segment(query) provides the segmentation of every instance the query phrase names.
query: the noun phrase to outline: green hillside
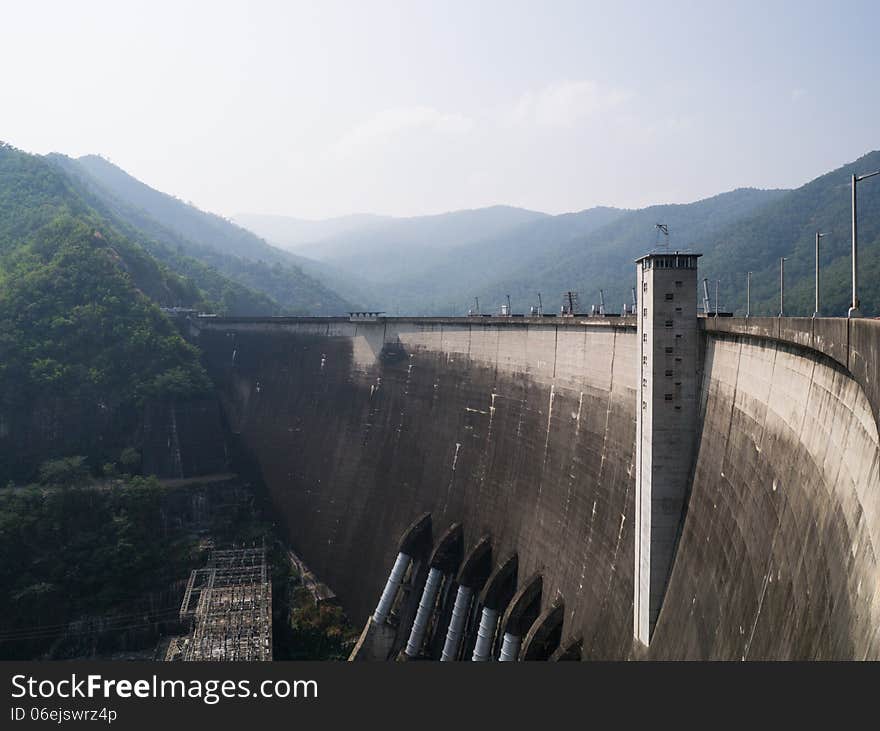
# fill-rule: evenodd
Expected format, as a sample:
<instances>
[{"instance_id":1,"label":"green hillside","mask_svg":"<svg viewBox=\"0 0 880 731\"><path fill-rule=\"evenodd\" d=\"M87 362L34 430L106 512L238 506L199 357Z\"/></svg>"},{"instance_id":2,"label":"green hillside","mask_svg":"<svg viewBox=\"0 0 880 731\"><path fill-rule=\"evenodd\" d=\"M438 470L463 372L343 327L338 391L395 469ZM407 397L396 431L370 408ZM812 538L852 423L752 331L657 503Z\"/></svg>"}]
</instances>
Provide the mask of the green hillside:
<instances>
[{"instance_id":1,"label":"green hillside","mask_svg":"<svg viewBox=\"0 0 880 731\"><path fill-rule=\"evenodd\" d=\"M599 301L599 290L603 289L609 310L619 311L623 302L630 302L635 277L633 259L657 245L656 223L666 224L670 232L669 245L674 248L693 248L705 251L705 244L732 222L741 220L785 195L784 191L741 189L689 204L661 205L623 213L609 223L586 234L559 242L547 241L543 247L536 247L532 256L506 275L490 278L477 291L460 292L460 300L477 295L489 307L501 302L506 294L510 294L516 311L525 311L536 299L536 292L542 292L546 311L556 311L561 303L561 293L568 290L580 291L581 310L588 311L590 305Z\"/></svg>"},{"instance_id":2,"label":"green hillside","mask_svg":"<svg viewBox=\"0 0 880 731\"><path fill-rule=\"evenodd\" d=\"M0 144L0 480L31 478L42 459L79 453L88 456L93 467L115 458L121 449L131 445L139 424L141 403L147 398L187 398L204 394L210 386L194 348L186 343L155 303L198 305L203 296L192 283L165 268L86 205L62 175L43 159Z\"/></svg>"},{"instance_id":3,"label":"green hillside","mask_svg":"<svg viewBox=\"0 0 880 731\"><path fill-rule=\"evenodd\" d=\"M815 231L827 233L821 244L822 313L845 316L850 300L851 255L850 176L880 170L880 152L874 152L793 190L739 189L689 204L659 205L637 210L594 208L578 213L550 216L502 207L407 219L366 219L359 230L351 220L349 229L326 237L312 246L339 270L339 286L355 290L375 308L402 314L463 314L478 296L484 312L496 311L510 293L515 312L527 312L541 291L546 312L557 311L563 291L578 290L583 312L598 301L601 288L610 311L631 300L635 258L659 245L702 252L700 276L710 280L712 297L718 279L721 307L745 312L746 273L752 270L752 310L756 315L779 313L779 259L786 256L786 313L809 316L813 311ZM861 310L868 315L880 314L880 177L862 182L859 188ZM668 241L657 234L655 223L667 224L670 234ZM262 217L243 217L258 226ZM270 222L278 229L278 216Z\"/></svg>"},{"instance_id":4,"label":"green hillside","mask_svg":"<svg viewBox=\"0 0 880 731\"><path fill-rule=\"evenodd\" d=\"M304 273L293 255L272 246L250 232L218 216L204 212L184 202L149 187L102 158L92 155L73 160L60 155L52 155L53 162L64 169L114 216L147 236L145 244L156 257L166 261L178 271L184 271L215 297L223 302L223 295L217 295L216 288L196 267L197 261L252 291L260 293L276 304L276 311L286 314L330 315L343 313L353 307L349 302L316 279ZM266 314L268 302L253 308L251 314Z\"/></svg>"},{"instance_id":5,"label":"green hillside","mask_svg":"<svg viewBox=\"0 0 880 731\"><path fill-rule=\"evenodd\" d=\"M125 204L110 205L104 198L96 194L94 188L84 176L74 160L61 155L53 154L46 158L66 174L69 184L88 205L129 238L138 242L143 249L171 270L187 278L204 293L203 309L220 314L241 315L273 315L281 313L282 307L270 297L234 281L220 273L215 267L185 254L180 246L174 243L174 234L166 231L148 216L139 217L136 211L124 211ZM171 306L183 304L176 301L168 301Z\"/></svg>"},{"instance_id":6,"label":"green hillside","mask_svg":"<svg viewBox=\"0 0 880 731\"><path fill-rule=\"evenodd\" d=\"M742 313L745 309L747 271L752 271L752 314L779 314L779 257L786 257L786 315L812 315L814 307L815 232L820 231L829 234L821 240L820 257L822 312L827 315L845 316L850 303L851 285L851 198L850 176L880 170L880 152L875 151L820 177L789 193L757 213L726 229L704 243L701 276L721 280L721 304ZM859 184L860 295L863 314L880 315L880 176Z\"/></svg>"},{"instance_id":7,"label":"green hillside","mask_svg":"<svg viewBox=\"0 0 880 731\"><path fill-rule=\"evenodd\" d=\"M465 302L479 295L484 311L494 308L510 293L516 311L525 311L535 302L537 290L543 292L545 308L551 301L556 309L560 293L569 289L580 290L582 311L598 301L598 290L602 287L609 310L618 310L631 299L630 288L635 279L633 259L661 243L654 225L663 222L670 227L669 247L701 251L700 276L710 280L710 295L714 298L715 280L719 280L720 306L744 314L747 272L752 271L752 314L779 314L779 258L786 257L786 315L812 315L814 307L814 243L817 230L828 234L821 242L821 294L823 314L846 316L851 290L851 213L850 176L880 170L880 152L874 152L791 191L742 189L691 204L656 206L626 213L590 233L553 246L549 240L515 270L497 272L482 283L450 293L449 301ZM880 315L880 177L859 184L860 296L863 314Z\"/></svg>"},{"instance_id":8,"label":"green hillside","mask_svg":"<svg viewBox=\"0 0 880 731\"><path fill-rule=\"evenodd\" d=\"M391 299L385 309L417 314L457 312L463 314L477 295L488 307L500 303L505 292L498 290L493 293L486 288L487 283L519 273L526 264L537 258L550 259L570 242L619 219L627 213L619 209L596 207L581 212L541 217L468 244L454 246L433 258L428 268L419 270L408 277L400 278L384 290ZM530 289L526 284L531 299L519 298L517 302L518 311L527 311L529 303L536 302L536 291L548 292L539 285Z\"/></svg>"}]
</instances>

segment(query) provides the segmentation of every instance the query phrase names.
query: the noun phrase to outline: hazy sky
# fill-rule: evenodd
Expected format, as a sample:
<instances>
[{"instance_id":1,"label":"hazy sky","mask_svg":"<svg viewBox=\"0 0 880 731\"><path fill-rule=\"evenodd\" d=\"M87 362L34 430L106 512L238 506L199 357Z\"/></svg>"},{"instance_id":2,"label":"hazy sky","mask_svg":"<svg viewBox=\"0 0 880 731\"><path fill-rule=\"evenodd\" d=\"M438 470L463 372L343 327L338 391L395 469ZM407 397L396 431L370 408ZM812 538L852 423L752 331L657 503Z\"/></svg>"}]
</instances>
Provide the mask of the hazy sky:
<instances>
[{"instance_id":1,"label":"hazy sky","mask_svg":"<svg viewBox=\"0 0 880 731\"><path fill-rule=\"evenodd\" d=\"M30 152L99 153L151 185L217 213L264 212L316 218L362 211L406 215L504 203L552 212L578 210L600 204L634 207L659 202L686 202L739 186L792 187L880 146L880 2L596 2L438 1L432 2L209 2L46 2L23 0L0 5L0 138Z\"/></svg>"}]
</instances>

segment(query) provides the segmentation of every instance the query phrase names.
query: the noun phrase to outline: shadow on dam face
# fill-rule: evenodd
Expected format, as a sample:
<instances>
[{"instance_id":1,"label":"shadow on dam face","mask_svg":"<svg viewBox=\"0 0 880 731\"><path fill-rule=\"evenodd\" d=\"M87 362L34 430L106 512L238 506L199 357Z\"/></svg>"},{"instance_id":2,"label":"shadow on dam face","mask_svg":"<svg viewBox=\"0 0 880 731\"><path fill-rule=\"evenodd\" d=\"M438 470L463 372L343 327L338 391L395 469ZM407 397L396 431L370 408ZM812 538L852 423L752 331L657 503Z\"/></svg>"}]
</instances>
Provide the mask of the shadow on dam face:
<instances>
[{"instance_id":1,"label":"shadow on dam face","mask_svg":"<svg viewBox=\"0 0 880 731\"><path fill-rule=\"evenodd\" d=\"M651 652L674 658L717 657L736 659L855 658L878 657L877 533L878 529L878 435L871 408L859 385L835 362L797 347L749 338L707 338L702 400L703 423L687 518Z\"/></svg>"},{"instance_id":2,"label":"shadow on dam face","mask_svg":"<svg viewBox=\"0 0 880 731\"><path fill-rule=\"evenodd\" d=\"M461 523L466 547L488 535L494 557L519 556L519 576L542 575L541 616L552 630L559 656L591 658L878 658L877 533L880 529L877 425L863 391L842 368L815 353L758 338L705 334L699 436L688 508L666 594L649 650L633 644L633 501L637 347L634 328L535 324L507 325L389 321L347 326L211 325L199 337L230 428L257 461L291 545L337 593L350 616L362 623L372 612L395 558L401 533L420 515L430 511L435 527ZM553 606L564 606L562 627L556 626Z\"/></svg>"}]
</instances>

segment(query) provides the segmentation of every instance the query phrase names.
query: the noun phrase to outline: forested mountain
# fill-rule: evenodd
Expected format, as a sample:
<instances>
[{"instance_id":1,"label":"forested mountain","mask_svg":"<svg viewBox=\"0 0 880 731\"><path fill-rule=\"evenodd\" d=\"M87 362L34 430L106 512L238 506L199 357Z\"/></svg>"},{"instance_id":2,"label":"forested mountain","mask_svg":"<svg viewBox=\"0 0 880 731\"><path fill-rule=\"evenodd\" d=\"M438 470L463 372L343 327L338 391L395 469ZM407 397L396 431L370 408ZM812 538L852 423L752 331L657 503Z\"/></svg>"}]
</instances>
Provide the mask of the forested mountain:
<instances>
[{"instance_id":1,"label":"forested mountain","mask_svg":"<svg viewBox=\"0 0 880 731\"><path fill-rule=\"evenodd\" d=\"M520 225L547 218L547 214L506 206L493 207L406 218L390 218L368 219L360 226L323 239L318 244L302 249L309 257L331 265L374 285L402 282L431 268L452 249L515 231ZM265 236L267 229L260 228L257 232Z\"/></svg>"},{"instance_id":2,"label":"forested mountain","mask_svg":"<svg viewBox=\"0 0 880 731\"><path fill-rule=\"evenodd\" d=\"M0 144L0 480L30 478L39 463L49 457L76 454L89 456L93 467L113 458L135 438L144 399L185 399L206 393L210 385L199 363L197 351L184 341L155 303L199 305L203 295L192 282L168 270L89 207L64 175L43 159Z\"/></svg>"},{"instance_id":3,"label":"forested mountain","mask_svg":"<svg viewBox=\"0 0 880 731\"><path fill-rule=\"evenodd\" d=\"M515 311L524 312L537 301L537 293L541 291L547 312L557 309L562 291L579 290L584 307L597 300L600 287L605 290L607 303L615 309L630 298L634 258L656 245L656 223L666 223L671 231L670 245L684 248L703 244L733 221L738 221L785 195L785 191L742 189L690 204L656 206L633 211L599 207L555 216L502 207L367 224L366 230L349 232L326 239L315 248L323 250L321 256L347 275L373 307L400 314L463 314L478 296L483 312L495 311L510 293Z\"/></svg>"},{"instance_id":4,"label":"forested mountain","mask_svg":"<svg viewBox=\"0 0 880 731\"><path fill-rule=\"evenodd\" d=\"M880 170L880 152L875 151L818 178L783 196L768 206L711 237L702 248L701 275L713 280L720 279L721 304L743 314L745 308L747 271L752 271L752 313L757 314L779 314L779 258L785 256L786 314L811 315L814 309L815 232L827 233L820 243L820 261L822 314L844 317L851 301L851 195L850 176ZM880 176L858 184L860 298L864 315L880 315Z\"/></svg>"},{"instance_id":5,"label":"forested mountain","mask_svg":"<svg viewBox=\"0 0 880 731\"><path fill-rule=\"evenodd\" d=\"M326 240L392 221L392 217L372 214L355 214L319 220L311 220L282 215L256 214L243 213L234 216L233 221L280 247L305 256L321 256L321 244Z\"/></svg>"},{"instance_id":6,"label":"forested mountain","mask_svg":"<svg viewBox=\"0 0 880 731\"><path fill-rule=\"evenodd\" d=\"M171 196L152 189L102 158L92 155L75 159L53 154L50 159L69 174L101 208L120 221L147 235L144 244L154 255L179 271L184 271L221 302L227 303L226 310L243 311L240 293L217 293L218 283L210 281L208 273L199 269L198 264L206 265L247 289L263 295L262 302L254 300L247 309L252 314L292 314L340 314L352 308L348 301L302 270L297 257L270 245L252 233L220 217L200 210Z\"/></svg>"},{"instance_id":7,"label":"forested mountain","mask_svg":"<svg viewBox=\"0 0 880 731\"><path fill-rule=\"evenodd\" d=\"M301 260L300 266L369 306L393 312L417 314L462 311L461 291L469 291L543 253L549 252L575 236L587 233L617 218L624 212L611 208L595 208L580 212L554 216L506 206L495 207L408 218L358 216L327 220L328 228L320 230L323 237L299 249L318 260ZM301 232L302 220L276 216L242 216L237 219L251 224L259 234L274 242L285 235L288 241ZM327 232L344 225L345 229L337 234Z\"/></svg>"},{"instance_id":8,"label":"forested mountain","mask_svg":"<svg viewBox=\"0 0 880 731\"><path fill-rule=\"evenodd\" d=\"M587 312L603 288L609 310L618 310L631 299L635 258L659 245L702 252L701 276L720 283L720 306L744 312L746 271L752 271L753 313L778 314L779 258L786 256L787 313L812 315L814 240L817 229L827 233L821 244L823 313L845 314L850 298L850 174L880 170L880 152L873 152L795 190L739 189L689 204L659 205L637 210L596 208L576 213L553 216L504 207L404 219L357 217L330 220L327 225L348 227L314 242L307 250L323 261L304 265L327 268L317 276L331 277L340 291L355 292L364 304L396 314L463 314L478 296L484 312L496 311L510 293L515 312L527 312L541 291L546 312L557 310L562 292L572 289L580 292L581 308ZM880 314L880 181L879 177L860 184L861 300L864 313ZM301 221L280 217L240 216L269 238L302 235ZM669 226L669 240L657 233L655 223Z\"/></svg>"},{"instance_id":9,"label":"forested mountain","mask_svg":"<svg viewBox=\"0 0 880 731\"><path fill-rule=\"evenodd\" d=\"M273 315L282 313L282 306L269 296L236 282L220 273L216 268L184 253L184 249L176 243L174 234L158 224L154 220L121 202L109 203L106 198L96 194L95 190L73 160L63 155L48 155L48 160L67 175L69 185L73 188L82 200L104 219L129 238L138 242L143 249L170 269L186 278L203 293L202 309L220 314L246 315ZM153 298L160 302L172 306L184 305L187 303L173 297Z\"/></svg>"},{"instance_id":10,"label":"forested mountain","mask_svg":"<svg viewBox=\"0 0 880 731\"><path fill-rule=\"evenodd\" d=\"M599 290L603 288L608 311L620 311L622 303L631 301L631 288L635 282L634 259L658 245L708 252L719 234L734 222L738 222L785 196L786 191L770 190L740 189L688 204L659 205L627 212L610 223L582 236L569 239L561 245L539 252L507 275L489 279L477 293L488 304L501 302L504 295L509 293L519 312L535 302L537 290L544 294L545 310L549 301L558 309L563 291L579 290L582 311L589 311L590 304L599 303ZM669 232L668 242L656 228L658 222L667 225Z\"/></svg>"},{"instance_id":11,"label":"forested mountain","mask_svg":"<svg viewBox=\"0 0 880 731\"><path fill-rule=\"evenodd\" d=\"M427 267L418 268L412 275L388 282L381 290L386 296L385 308L390 311L423 314L441 312L463 314L476 296L487 306L500 303L505 291L494 297L486 284L521 270L525 263L537 259L549 259L572 240L588 234L620 218L626 212L611 208L593 208L581 212L542 217L476 241L457 245L436 254ZM522 301L519 308L527 307Z\"/></svg>"},{"instance_id":12,"label":"forested mountain","mask_svg":"<svg viewBox=\"0 0 880 731\"><path fill-rule=\"evenodd\" d=\"M786 314L812 315L814 307L814 243L817 230L827 234L821 241L821 281L822 313L845 316L850 300L851 254L851 216L850 175L880 170L880 152L874 152L791 191L742 189L690 204L658 206L624 213L609 224L552 249L546 247L512 272L488 278L482 287L460 288L455 298L460 302L477 294L488 307L498 305L509 292L516 311L526 311L539 290L558 307L559 293L569 289L580 290L582 310L598 302L598 289L603 288L609 309L617 310L631 298L630 289L635 280L633 258L667 241L656 234L655 223L669 225L669 247L701 251L700 276L711 280L710 293L714 299L714 280L720 280L720 307L744 313L747 271L752 271L752 314L779 314L779 259L786 256ZM860 296L864 314L880 315L880 182L879 178L867 180L859 186Z\"/></svg>"}]
</instances>

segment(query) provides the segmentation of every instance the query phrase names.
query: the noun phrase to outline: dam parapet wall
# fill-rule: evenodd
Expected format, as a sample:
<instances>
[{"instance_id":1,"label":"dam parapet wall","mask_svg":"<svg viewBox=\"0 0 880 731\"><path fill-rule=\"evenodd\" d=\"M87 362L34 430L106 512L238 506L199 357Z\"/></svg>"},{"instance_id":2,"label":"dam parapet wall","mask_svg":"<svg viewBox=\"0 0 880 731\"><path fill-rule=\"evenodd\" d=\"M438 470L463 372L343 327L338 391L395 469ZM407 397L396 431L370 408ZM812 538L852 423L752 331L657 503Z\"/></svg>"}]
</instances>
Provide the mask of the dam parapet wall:
<instances>
[{"instance_id":1,"label":"dam parapet wall","mask_svg":"<svg viewBox=\"0 0 880 731\"><path fill-rule=\"evenodd\" d=\"M768 317L726 318L710 317L700 319L700 327L708 334L727 334L744 335L796 345L816 351L832 359L848 371L851 376L862 388L871 406L875 418L880 424L880 319L857 318L795 317Z\"/></svg>"}]
</instances>

